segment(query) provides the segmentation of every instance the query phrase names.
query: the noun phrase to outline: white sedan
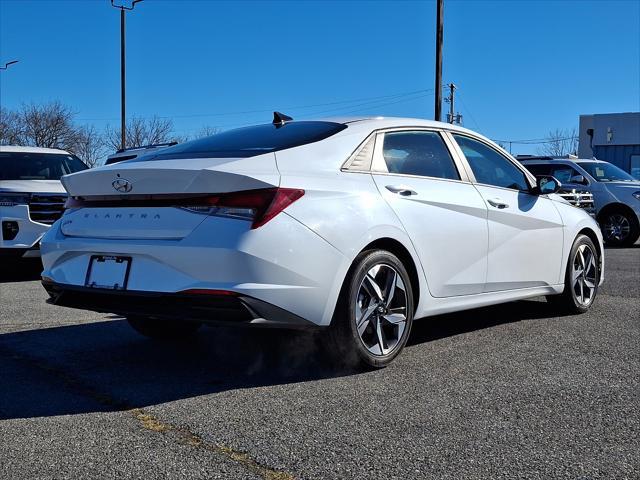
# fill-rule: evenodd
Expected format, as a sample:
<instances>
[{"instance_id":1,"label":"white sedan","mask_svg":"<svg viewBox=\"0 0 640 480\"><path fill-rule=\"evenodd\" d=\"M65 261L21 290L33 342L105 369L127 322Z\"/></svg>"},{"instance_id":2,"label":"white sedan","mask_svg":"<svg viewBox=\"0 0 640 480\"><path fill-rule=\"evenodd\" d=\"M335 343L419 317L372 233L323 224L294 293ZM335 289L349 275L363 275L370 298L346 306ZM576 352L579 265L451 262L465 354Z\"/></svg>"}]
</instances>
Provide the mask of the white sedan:
<instances>
[{"instance_id":1,"label":"white sedan","mask_svg":"<svg viewBox=\"0 0 640 480\"><path fill-rule=\"evenodd\" d=\"M140 333L155 338L172 338L193 333L202 323L213 323L322 329L332 351L367 366L382 367L395 358L407 342L413 319L543 295L565 312L584 313L593 303L604 274L602 233L591 216L554 195L560 184L552 177L534 177L494 142L461 127L426 120L393 118L356 118L297 122L277 112L272 123L231 130L124 162L63 177L62 181L70 196L65 214L42 239L43 283L53 304L120 314Z\"/></svg>"}]
</instances>

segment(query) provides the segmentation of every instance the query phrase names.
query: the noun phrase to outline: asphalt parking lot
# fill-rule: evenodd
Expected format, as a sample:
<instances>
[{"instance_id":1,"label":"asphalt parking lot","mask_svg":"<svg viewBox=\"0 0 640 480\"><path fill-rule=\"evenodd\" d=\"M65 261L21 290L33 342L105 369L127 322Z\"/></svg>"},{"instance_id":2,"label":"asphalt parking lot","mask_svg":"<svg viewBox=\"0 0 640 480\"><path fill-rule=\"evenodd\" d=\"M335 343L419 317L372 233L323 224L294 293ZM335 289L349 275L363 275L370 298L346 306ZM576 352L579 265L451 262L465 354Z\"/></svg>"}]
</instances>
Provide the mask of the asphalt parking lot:
<instances>
[{"instance_id":1,"label":"asphalt parking lot","mask_svg":"<svg viewBox=\"0 0 640 480\"><path fill-rule=\"evenodd\" d=\"M474 479L523 478L618 479L640 476L640 247L606 250L607 279L592 310L586 315L557 317L543 298L422 320L415 324L408 349L389 367L382 371L356 372L325 364L312 337L298 333L255 330L204 329L197 339L189 343L157 344L135 334L121 318L46 305L36 266L0 263L0 478L156 478L403 478Z\"/></svg>"}]
</instances>

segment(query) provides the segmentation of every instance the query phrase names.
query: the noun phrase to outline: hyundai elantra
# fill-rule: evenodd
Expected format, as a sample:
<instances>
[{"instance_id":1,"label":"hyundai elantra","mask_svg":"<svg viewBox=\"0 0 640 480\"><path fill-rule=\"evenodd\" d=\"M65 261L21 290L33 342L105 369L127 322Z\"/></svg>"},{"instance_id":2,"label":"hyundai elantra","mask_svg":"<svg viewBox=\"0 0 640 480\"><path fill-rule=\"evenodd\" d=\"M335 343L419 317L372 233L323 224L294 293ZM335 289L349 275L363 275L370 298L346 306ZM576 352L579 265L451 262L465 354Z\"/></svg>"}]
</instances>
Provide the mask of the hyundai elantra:
<instances>
[{"instance_id":1,"label":"hyundai elantra","mask_svg":"<svg viewBox=\"0 0 640 480\"><path fill-rule=\"evenodd\" d=\"M367 366L382 367L394 359L406 345L413 319L544 295L561 311L584 313L593 303L603 278L604 263L601 230L588 214L554 194L561 185L553 176L534 177L504 150L485 137L458 126L425 120L394 118L358 118L298 121L276 112L272 123L230 130L115 164L62 177L62 182L69 195L65 212L42 239L43 283L53 304L121 315L139 332L149 337L171 339L191 334L202 324L215 324L318 329L331 350Z\"/></svg>"}]
</instances>

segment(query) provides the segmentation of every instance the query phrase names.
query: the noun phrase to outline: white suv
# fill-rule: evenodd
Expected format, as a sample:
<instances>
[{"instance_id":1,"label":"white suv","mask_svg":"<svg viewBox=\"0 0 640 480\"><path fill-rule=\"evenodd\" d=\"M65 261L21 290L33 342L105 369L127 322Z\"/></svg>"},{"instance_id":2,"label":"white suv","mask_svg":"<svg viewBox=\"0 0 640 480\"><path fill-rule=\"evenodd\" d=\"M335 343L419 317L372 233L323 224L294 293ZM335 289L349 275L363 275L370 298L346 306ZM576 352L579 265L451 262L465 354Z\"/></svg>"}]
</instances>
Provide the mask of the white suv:
<instances>
[{"instance_id":1,"label":"white suv","mask_svg":"<svg viewBox=\"0 0 640 480\"><path fill-rule=\"evenodd\" d=\"M59 180L61 176L89 168L79 158L63 150L33 147L0 146L0 256L30 257L39 256L39 239L62 214L67 195Z\"/></svg>"}]
</instances>

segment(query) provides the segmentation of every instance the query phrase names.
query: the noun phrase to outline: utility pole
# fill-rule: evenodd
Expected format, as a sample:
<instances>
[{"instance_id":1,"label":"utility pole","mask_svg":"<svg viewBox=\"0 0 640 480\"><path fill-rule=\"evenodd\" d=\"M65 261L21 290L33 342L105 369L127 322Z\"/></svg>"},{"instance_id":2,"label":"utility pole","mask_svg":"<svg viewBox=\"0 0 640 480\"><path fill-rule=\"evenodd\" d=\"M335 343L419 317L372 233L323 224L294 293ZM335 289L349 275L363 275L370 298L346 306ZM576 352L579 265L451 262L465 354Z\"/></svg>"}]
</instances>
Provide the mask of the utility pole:
<instances>
[{"instance_id":1,"label":"utility pole","mask_svg":"<svg viewBox=\"0 0 640 480\"><path fill-rule=\"evenodd\" d=\"M437 17L436 40L436 55L435 78L435 99L434 118L437 122L441 120L442 94L442 57L443 35L443 24L444 4L444 0L437 0Z\"/></svg>"},{"instance_id":2,"label":"utility pole","mask_svg":"<svg viewBox=\"0 0 640 480\"><path fill-rule=\"evenodd\" d=\"M450 104L449 111L447 115L447 123L461 125L463 116L459 113L455 114L455 95L456 85L451 82L448 86L450 90L449 97L444 101Z\"/></svg>"},{"instance_id":3,"label":"utility pole","mask_svg":"<svg viewBox=\"0 0 640 480\"><path fill-rule=\"evenodd\" d=\"M114 0L111 0L111 5L116 8L120 9L120 21L121 65L121 147L123 150L126 146L126 95L125 91L126 87L125 76L125 16L125 11L134 9L136 3L143 1L141 0L133 0L130 6L128 7L123 4L119 5L114 4Z\"/></svg>"},{"instance_id":4,"label":"utility pole","mask_svg":"<svg viewBox=\"0 0 640 480\"><path fill-rule=\"evenodd\" d=\"M454 104L455 99L454 98L454 93L456 88L455 84L451 83L448 85L450 90L448 101L449 105L449 114L447 115L447 119L448 123L453 124L455 120L455 114L454 116L455 111Z\"/></svg>"}]
</instances>

